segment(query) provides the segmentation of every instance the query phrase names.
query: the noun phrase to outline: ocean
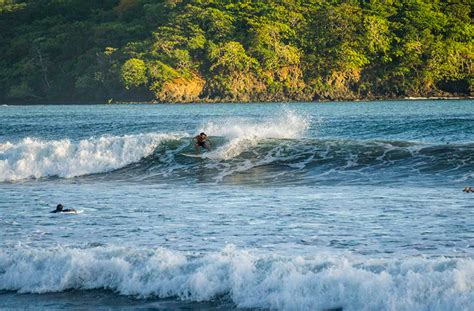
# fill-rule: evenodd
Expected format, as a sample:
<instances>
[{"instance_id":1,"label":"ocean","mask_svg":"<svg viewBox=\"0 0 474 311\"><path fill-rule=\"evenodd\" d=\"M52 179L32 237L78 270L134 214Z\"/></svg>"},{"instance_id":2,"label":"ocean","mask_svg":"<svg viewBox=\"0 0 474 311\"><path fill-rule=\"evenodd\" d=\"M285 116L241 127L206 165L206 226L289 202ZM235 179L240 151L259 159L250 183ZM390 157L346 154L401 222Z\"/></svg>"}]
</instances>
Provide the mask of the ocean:
<instances>
[{"instance_id":1,"label":"ocean","mask_svg":"<svg viewBox=\"0 0 474 311\"><path fill-rule=\"evenodd\" d=\"M463 193L463 187L474 186L474 102L469 100L383 101L378 102L146 105L84 105L0 106L0 309L155 310L427 310L474 310L474 193ZM194 152L193 136L206 131L212 143L212 149L199 158L182 155ZM78 214L50 213L58 204L77 209Z\"/></svg>"}]
</instances>

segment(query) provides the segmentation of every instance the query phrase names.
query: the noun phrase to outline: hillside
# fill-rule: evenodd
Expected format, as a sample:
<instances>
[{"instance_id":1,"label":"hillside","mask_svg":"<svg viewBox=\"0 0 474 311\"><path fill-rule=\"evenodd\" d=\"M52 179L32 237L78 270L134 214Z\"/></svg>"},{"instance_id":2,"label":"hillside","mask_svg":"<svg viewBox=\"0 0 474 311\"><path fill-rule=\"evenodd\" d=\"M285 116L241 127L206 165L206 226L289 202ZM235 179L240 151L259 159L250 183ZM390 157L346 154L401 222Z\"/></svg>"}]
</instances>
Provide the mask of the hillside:
<instances>
[{"instance_id":1,"label":"hillside","mask_svg":"<svg viewBox=\"0 0 474 311\"><path fill-rule=\"evenodd\" d=\"M0 0L0 102L6 103L102 102L131 101L179 102L250 101L296 101L445 96L468 96L473 94L473 27L471 21L472 8L469 0L400 0L374 1L222 0L166 0L162 1L142 0L28 0L24 1Z\"/></svg>"}]
</instances>

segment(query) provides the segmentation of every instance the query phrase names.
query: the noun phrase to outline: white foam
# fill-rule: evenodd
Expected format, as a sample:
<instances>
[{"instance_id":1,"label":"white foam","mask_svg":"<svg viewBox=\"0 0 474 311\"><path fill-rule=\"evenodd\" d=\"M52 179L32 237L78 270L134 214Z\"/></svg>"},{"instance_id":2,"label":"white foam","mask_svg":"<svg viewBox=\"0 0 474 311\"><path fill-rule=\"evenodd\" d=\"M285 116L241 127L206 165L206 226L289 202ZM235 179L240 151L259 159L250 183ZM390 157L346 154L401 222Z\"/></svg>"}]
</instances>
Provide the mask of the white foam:
<instances>
[{"instance_id":1,"label":"white foam","mask_svg":"<svg viewBox=\"0 0 474 311\"><path fill-rule=\"evenodd\" d=\"M204 155L208 158L222 160L228 160L233 158L256 145L263 140L268 139L290 139L299 138L305 133L308 128L310 123L310 119L297 115L293 110L285 110L280 116L270 121L260 122L232 119L226 122L214 123L209 123L199 130L213 136L220 136L225 138L229 141L215 150Z\"/></svg>"},{"instance_id":2,"label":"white foam","mask_svg":"<svg viewBox=\"0 0 474 311\"><path fill-rule=\"evenodd\" d=\"M13 290L22 293L42 293L78 289L110 289L120 294L144 297L175 297L195 301L209 301L226 294L238 307L290 310L322 310L341 307L345 310L474 310L474 259L460 259L438 258L369 259L337 254L323 254L306 257L280 257L239 250L232 246L227 246L221 251L196 256L160 248L154 249L145 249L118 247L100 247L84 249L61 248L35 249L19 246L15 248L0 251L0 290Z\"/></svg>"},{"instance_id":3,"label":"white foam","mask_svg":"<svg viewBox=\"0 0 474 311\"><path fill-rule=\"evenodd\" d=\"M167 134L150 133L144 134L117 136L104 136L97 138L86 139L76 142L66 139L49 141L27 137L17 143L6 142L0 145L0 182L18 180L28 178L38 178L47 176L72 177L95 173L108 172L138 161L144 157L150 155L160 142L170 139L177 139L179 134Z\"/></svg>"}]
</instances>

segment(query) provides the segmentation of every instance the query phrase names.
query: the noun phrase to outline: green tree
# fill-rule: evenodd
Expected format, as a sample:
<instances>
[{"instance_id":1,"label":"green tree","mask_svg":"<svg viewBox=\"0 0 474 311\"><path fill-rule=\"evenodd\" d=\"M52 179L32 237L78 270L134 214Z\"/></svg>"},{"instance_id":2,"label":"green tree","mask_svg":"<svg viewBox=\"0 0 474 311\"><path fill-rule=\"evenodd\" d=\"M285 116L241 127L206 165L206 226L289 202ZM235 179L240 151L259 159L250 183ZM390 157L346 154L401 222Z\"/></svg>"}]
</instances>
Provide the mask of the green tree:
<instances>
[{"instance_id":1,"label":"green tree","mask_svg":"<svg viewBox=\"0 0 474 311\"><path fill-rule=\"evenodd\" d=\"M207 88L208 95L222 98L222 99L234 101L243 100L249 100L252 93L258 92L260 85L257 81L256 73L258 69L258 64L257 60L247 55L245 48L238 42L233 41L216 45L209 46L209 57L211 64L210 69L211 78Z\"/></svg>"},{"instance_id":2,"label":"green tree","mask_svg":"<svg viewBox=\"0 0 474 311\"><path fill-rule=\"evenodd\" d=\"M140 59L135 58L131 58L124 63L121 69L121 78L127 90L134 87L138 87L147 83L146 66L144 61Z\"/></svg>"}]
</instances>

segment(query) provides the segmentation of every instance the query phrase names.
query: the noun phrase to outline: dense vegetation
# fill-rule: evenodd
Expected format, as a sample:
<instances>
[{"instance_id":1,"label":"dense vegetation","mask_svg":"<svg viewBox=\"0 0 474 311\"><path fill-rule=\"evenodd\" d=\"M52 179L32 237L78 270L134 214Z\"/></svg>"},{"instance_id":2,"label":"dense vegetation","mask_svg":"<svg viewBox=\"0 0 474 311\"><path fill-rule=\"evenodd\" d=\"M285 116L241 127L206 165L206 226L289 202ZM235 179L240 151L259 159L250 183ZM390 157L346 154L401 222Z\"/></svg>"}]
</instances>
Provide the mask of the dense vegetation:
<instances>
[{"instance_id":1,"label":"dense vegetation","mask_svg":"<svg viewBox=\"0 0 474 311\"><path fill-rule=\"evenodd\" d=\"M237 0L23 0L0 0L0 101L7 102L157 101L162 102L328 100L366 98L387 98L411 96L469 96L473 91L473 27L471 21L472 0Z\"/></svg>"}]
</instances>

